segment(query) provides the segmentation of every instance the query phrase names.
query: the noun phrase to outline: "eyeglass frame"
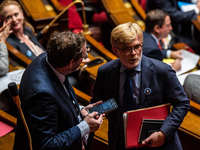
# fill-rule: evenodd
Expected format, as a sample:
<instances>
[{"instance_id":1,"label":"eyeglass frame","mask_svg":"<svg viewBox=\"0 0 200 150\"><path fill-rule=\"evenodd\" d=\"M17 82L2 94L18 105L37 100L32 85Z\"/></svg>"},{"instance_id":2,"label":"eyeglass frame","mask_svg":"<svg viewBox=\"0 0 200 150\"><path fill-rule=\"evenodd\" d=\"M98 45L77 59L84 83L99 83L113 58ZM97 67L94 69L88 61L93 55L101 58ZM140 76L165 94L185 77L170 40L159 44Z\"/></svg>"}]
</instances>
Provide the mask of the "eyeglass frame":
<instances>
[{"instance_id":1,"label":"eyeglass frame","mask_svg":"<svg viewBox=\"0 0 200 150\"><path fill-rule=\"evenodd\" d=\"M81 49L80 53L77 54L74 58L74 60L77 60L81 58L86 59L88 58L88 54L91 50L90 51L90 46L87 45L86 48L87 49L85 55L83 55L83 51ZM80 57L80 55L81 55L81 56Z\"/></svg>"},{"instance_id":2,"label":"eyeglass frame","mask_svg":"<svg viewBox=\"0 0 200 150\"><path fill-rule=\"evenodd\" d=\"M113 47L117 49L118 49L122 51L127 55L130 55L134 49L134 52L138 52L140 48L144 47L143 46L143 43L139 43L141 44L138 44L133 47L126 47L122 49L123 48L119 48L115 46ZM127 51L129 52L124 52ZM138 45L138 49L137 47Z\"/></svg>"}]
</instances>

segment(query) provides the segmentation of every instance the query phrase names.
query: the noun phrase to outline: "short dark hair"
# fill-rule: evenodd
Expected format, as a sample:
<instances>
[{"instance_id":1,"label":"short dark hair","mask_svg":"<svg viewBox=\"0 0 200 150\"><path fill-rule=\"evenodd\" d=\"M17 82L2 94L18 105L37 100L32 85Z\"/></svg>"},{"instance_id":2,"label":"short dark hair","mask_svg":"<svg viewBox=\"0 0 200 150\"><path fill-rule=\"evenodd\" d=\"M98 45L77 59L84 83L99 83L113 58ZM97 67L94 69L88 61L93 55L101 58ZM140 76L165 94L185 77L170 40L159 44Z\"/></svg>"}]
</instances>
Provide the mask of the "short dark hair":
<instances>
[{"instance_id":1,"label":"short dark hair","mask_svg":"<svg viewBox=\"0 0 200 150\"><path fill-rule=\"evenodd\" d=\"M66 31L62 32L55 31L50 37L50 38L47 44L47 54L49 63L53 66L58 68L63 67L68 65L73 58L75 61L82 57L82 49L86 41L85 37L84 36L80 34L76 34L70 31Z\"/></svg>"},{"instance_id":2,"label":"short dark hair","mask_svg":"<svg viewBox=\"0 0 200 150\"><path fill-rule=\"evenodd\" d=\"M147 13L145 21L145 31L151 33L149 32L153 32L155 24L156 25L157 25L161 28L164 23L166 16L170 16L169 15L166 11L158 9L154 9L156 10L152 10Z\"/></svg>"}]
</instances>

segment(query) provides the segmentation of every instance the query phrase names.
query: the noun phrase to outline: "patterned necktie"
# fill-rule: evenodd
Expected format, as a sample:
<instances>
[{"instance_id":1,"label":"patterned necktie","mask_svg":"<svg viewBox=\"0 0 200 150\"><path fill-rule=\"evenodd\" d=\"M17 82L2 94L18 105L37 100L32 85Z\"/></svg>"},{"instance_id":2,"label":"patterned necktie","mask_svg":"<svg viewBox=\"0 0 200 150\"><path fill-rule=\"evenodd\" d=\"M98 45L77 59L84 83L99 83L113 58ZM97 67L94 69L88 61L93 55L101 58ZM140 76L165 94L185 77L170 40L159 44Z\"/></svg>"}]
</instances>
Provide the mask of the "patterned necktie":
<instances>
[{"instance_id":1,"label":"patterned necktie","mask_svg":"<svg viewBox=\"0 0 200 150\"><path fill-rule=\"evenodd\" d=\"M136 103L133 97L133 87L131 78L134 72L137 72L133 70L125 70L126 74L126 77L124 85L124 94L123 99L124 97L123 104L124 102L123 109L124 107L124 112L126 112L130 110L132 110L136 108Z\"/></svg>"},{"instance_id":2,"label":"patterned necktie","mask_svg":"<svg viewBox=\"0 0 200 150\"><path fill-rule=\"evenodd\" d=\"M69 83L70 85L68 78L68 77L66 74L64 84L68 93L69 96L76 111L77 115L80 115L80 112L78 107L75 101L75 98L72 92Z\"/></svg>"}]
</instances>

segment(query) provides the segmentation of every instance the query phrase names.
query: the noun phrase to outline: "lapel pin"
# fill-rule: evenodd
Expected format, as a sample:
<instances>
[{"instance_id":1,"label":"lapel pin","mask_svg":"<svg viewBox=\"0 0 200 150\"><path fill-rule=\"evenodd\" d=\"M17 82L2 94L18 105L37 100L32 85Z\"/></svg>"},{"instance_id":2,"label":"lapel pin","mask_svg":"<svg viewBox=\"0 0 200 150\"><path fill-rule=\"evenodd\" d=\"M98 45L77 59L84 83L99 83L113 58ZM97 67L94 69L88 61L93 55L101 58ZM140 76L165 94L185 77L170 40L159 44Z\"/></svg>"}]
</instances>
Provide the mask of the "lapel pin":
<instances>
[{"instance_id":1,"label":"lapel pin","mask_svg":"<svg viewBox=\"0 0 200 150\"><path fill-rule=\"evenodd\" d=\"M144 92L146 95L150 95L152 91L150 88L146 88L145 87Z\"/></svg>"}]
</instances>

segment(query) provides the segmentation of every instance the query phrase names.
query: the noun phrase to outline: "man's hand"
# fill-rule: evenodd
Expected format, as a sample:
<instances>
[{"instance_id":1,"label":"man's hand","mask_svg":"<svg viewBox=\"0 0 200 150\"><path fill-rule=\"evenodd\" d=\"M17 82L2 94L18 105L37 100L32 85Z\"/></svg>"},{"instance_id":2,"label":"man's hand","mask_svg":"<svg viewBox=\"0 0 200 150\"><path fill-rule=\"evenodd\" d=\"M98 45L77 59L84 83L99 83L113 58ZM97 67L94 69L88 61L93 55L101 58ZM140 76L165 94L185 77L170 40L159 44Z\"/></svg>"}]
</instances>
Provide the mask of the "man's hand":
<instances>
[{"instance_id":1,"label":"man's hand","mask_svg":"<svg viewBox=\"0 0 200 150\"><path fill-rule=\"evenodd\" d=\"M175 71L179 71L181 68L181 60L179 59L174 59L176 60L172 63L172 67Z\"/></svg>"},{"instance_id":2,"label":"man's hand","mask_svg":"<svg viewBox=\"0 0 200 150\"><path fill-rule=\"evenodd\" d=\"M105 115L106 114L101 114L101 115L96 117L96 120L94 117L99 113L96 112L94 112L90 114L84 119L88 124L90 128L90 132L94 132L99 129L99 128L103 122L103 118Z\"/></svg>"},{"instance_id":3,"label":"man's hand","mask_svg":"<svg viewBox=\"0 0 200 150\"><path fill-rule=\"evenodd\" d=\"M85 107L81 109L81 113L84 118L88 115L87 109L94 107L94 106L99 104L103 102L102 101L98 101L98 102L91 104L90 104Z\"/></svg>"},{"instance_id":4,"label":"man's hand","mask_svg":"<svg viewBox=\"0 0 200 150\"><path fill-rule=\"evenodd\" d=\"M183 58L181 55L181 50L176 50L178 51L171 51L171 58L177 59L177 58L182 60Z\"/></svg>"},{"instance_id":5,"label":"man's hand","mask_svg":"<svg viewBox=\"0 0 200 150\"><path fill-rule=\"evenodd\" d=\"M164 133L161 131L157 132L155 132L152 134L147 138L143 141L142 140L142 144L146 144L150 147L158 147L163 145L165 141L165 137L166 137Z\"/></svg>"}]
</instances>

